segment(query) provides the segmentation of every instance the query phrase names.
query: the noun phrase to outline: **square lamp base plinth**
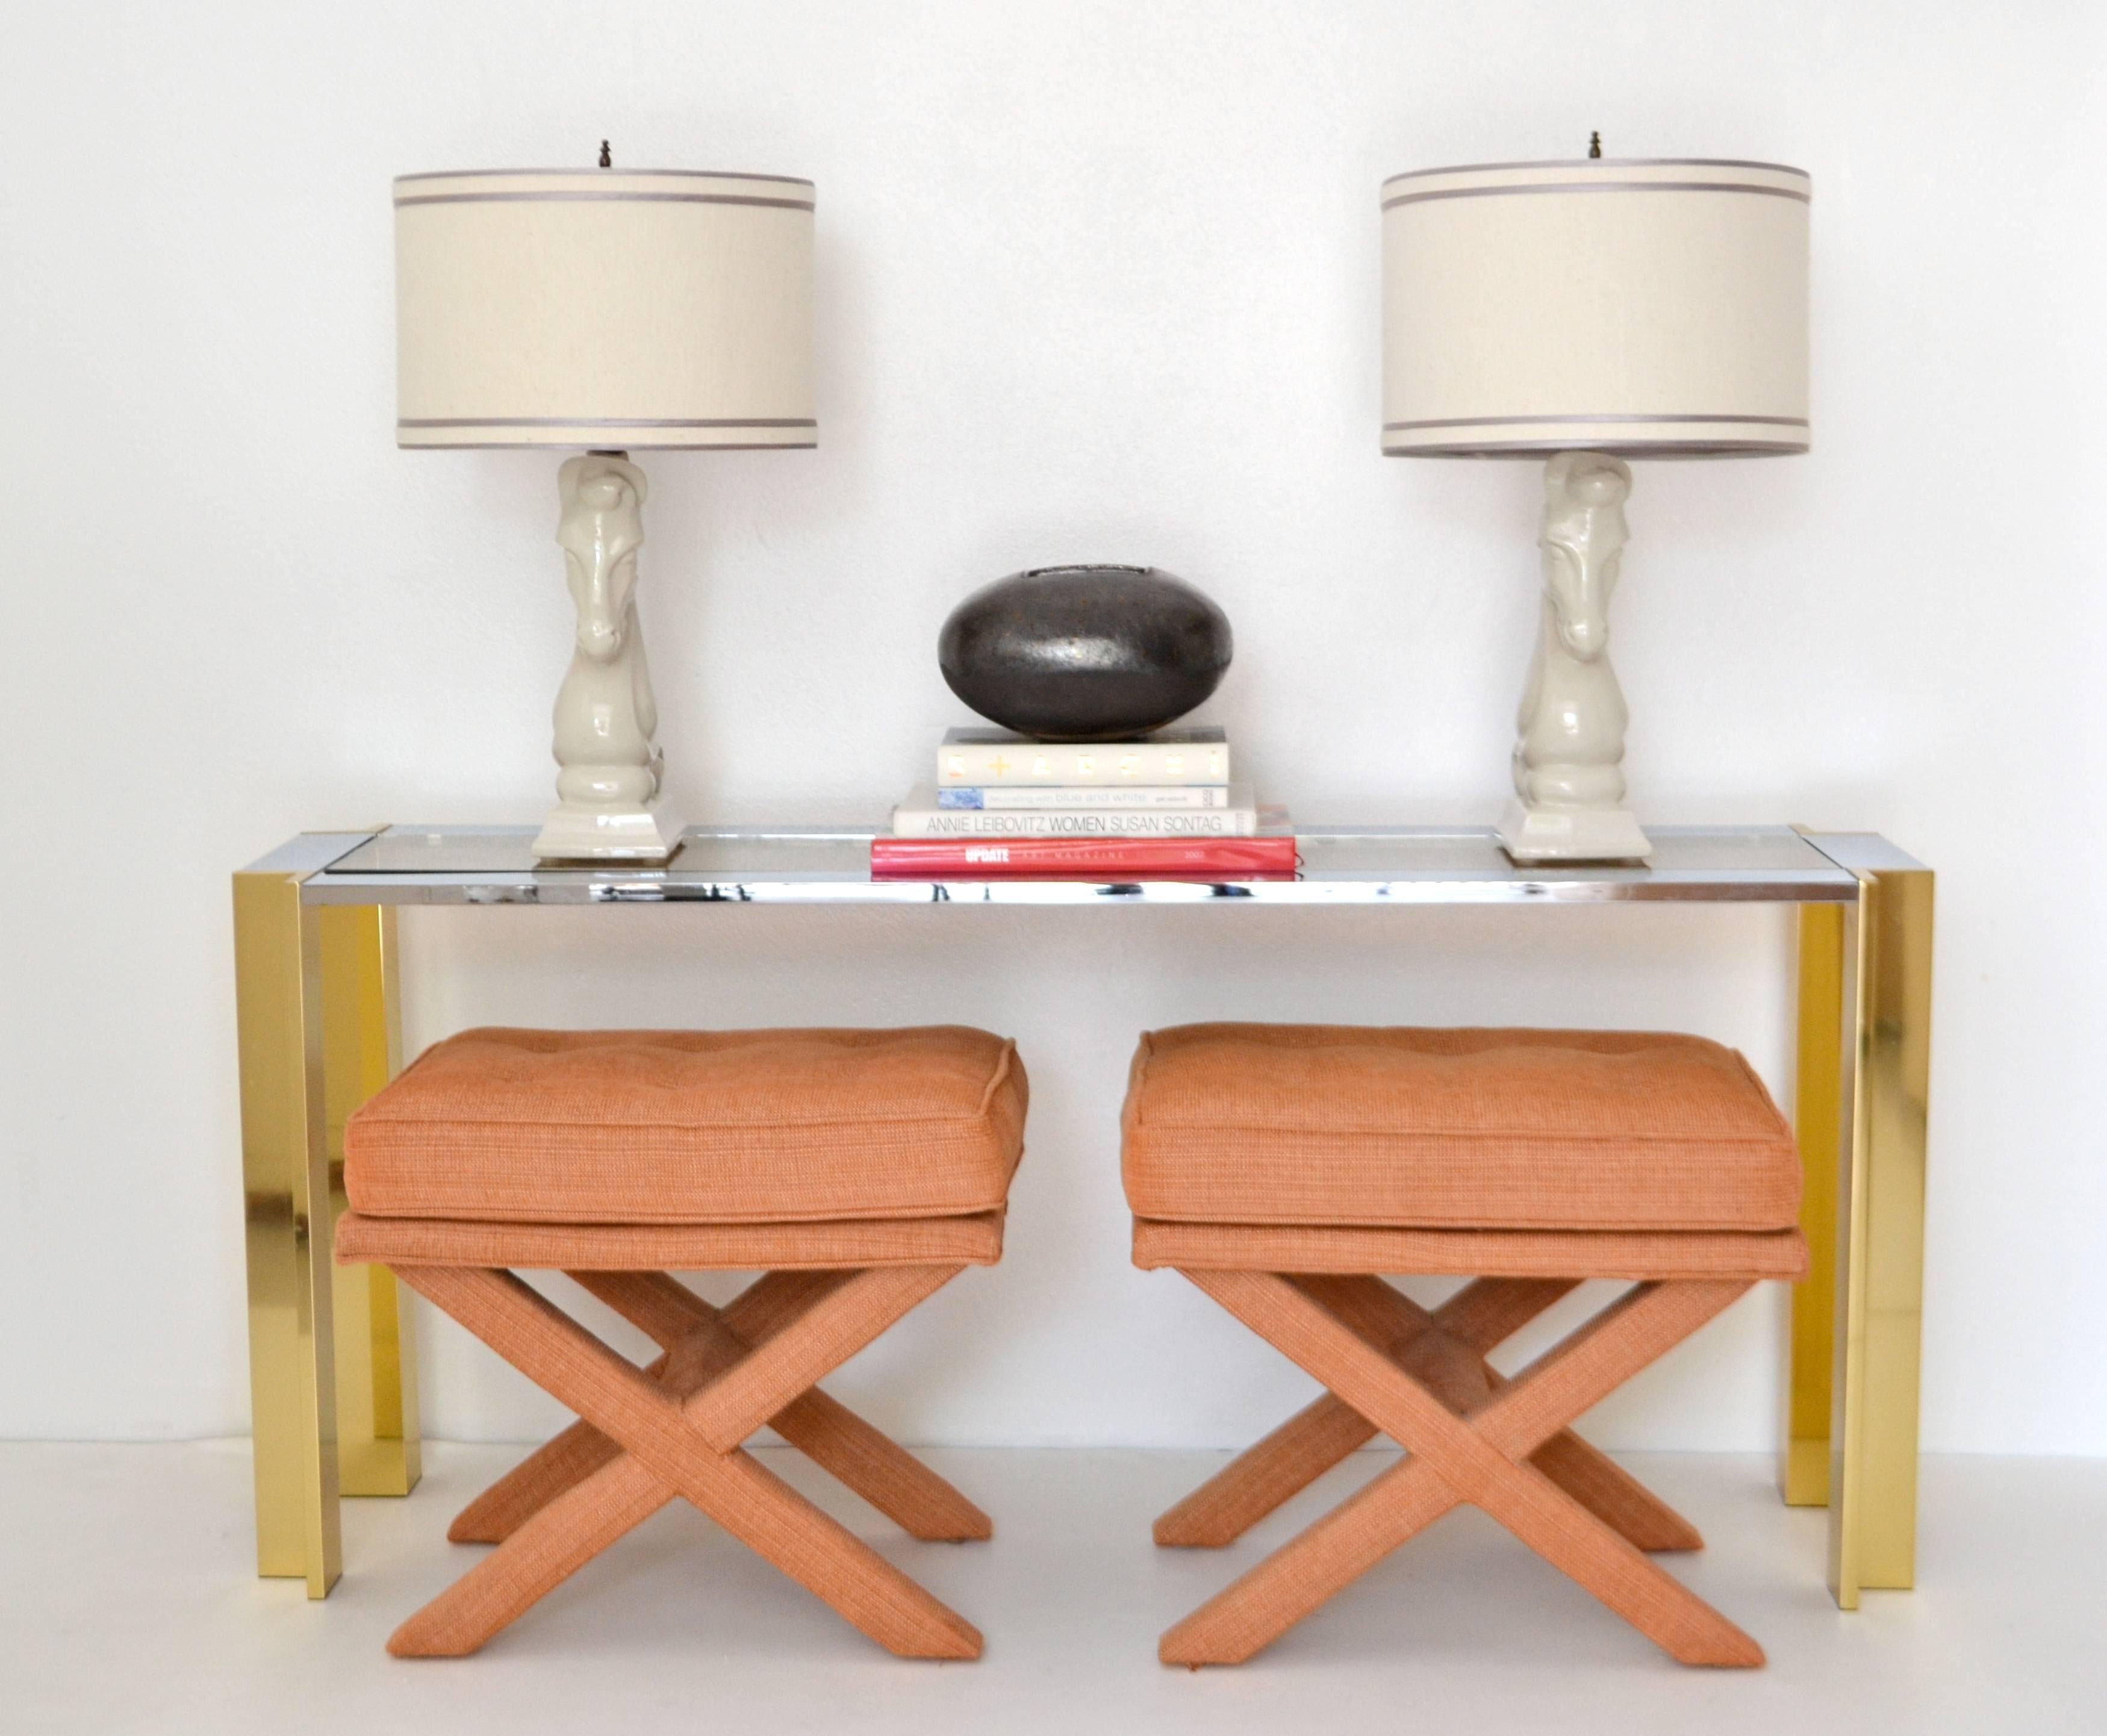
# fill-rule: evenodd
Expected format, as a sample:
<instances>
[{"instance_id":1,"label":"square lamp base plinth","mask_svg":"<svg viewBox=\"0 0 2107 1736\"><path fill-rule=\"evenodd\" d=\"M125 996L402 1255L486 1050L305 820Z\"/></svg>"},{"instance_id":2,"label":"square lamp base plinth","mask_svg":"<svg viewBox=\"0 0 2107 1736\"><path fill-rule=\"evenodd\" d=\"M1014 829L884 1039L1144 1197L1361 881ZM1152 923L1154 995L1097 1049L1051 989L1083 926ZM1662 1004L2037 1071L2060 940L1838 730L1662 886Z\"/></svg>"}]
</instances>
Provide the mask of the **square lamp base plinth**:
<instances>
[{"instance_id":1,"label":"square lamp base plinth","mask_svg":"<svg viewBox=\"0 0 2107 1736\"><path fill-rule=\"evenodd\" d=\"M663 863L678 848L683 826L658 808L601 807L564 802L550 812L532 847L535 856L546 861Z\"/></svg>"},{"instance_id":2,"label":"square lamp base plinth","mask_svg":"<svg viewBox=\"0 0 2107 1736\"><path fill-rule=\"evenodd\" d=\"M1509 803L1498 829L1503 847L1516 862L1647 862L1651 856L1651 844L1629 810L1529 807L1516 800Z\"/></svg>"}]
</instances>

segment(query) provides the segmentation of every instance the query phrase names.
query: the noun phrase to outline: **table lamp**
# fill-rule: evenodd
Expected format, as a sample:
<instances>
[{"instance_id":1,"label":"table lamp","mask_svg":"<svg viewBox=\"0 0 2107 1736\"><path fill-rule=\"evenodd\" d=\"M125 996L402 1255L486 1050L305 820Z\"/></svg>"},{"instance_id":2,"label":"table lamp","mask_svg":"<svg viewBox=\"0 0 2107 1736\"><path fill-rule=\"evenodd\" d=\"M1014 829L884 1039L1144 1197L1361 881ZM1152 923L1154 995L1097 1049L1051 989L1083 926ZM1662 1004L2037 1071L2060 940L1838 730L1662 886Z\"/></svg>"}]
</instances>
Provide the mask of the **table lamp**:
<instances>
[{"instance_id":1,"label":"table lamp","mask_svg":"<svg viewBox=\"0 0 2107 1736\"><path fill-rule=\"evenodd\" d=\"M407 175L395 180L398 442L402 447L531 447L584 449L560 466L558 535L578 618L574 645L554 712L558 801L532 847L539 858L663 861L677 847L681 828L658 805L664 767L634 591L646 477L628 453L640 448L810 447L816 443L812 359L813 184L776 176L613 169L604 143L598 170L501 170Z\"/></svg>"},{"instance_id":2,"label":"table lamp","mask_svg":"<svg viewBox=\"0 0 2107 1736\"><path fill-rule=\"evenodd\" d=\"M1624 802L1625 704L1607 656L1607 609L1624 540L1630 457L1709 457L1804 452L1808 447L1808 337L1809 176L1792 167L1721 160L1605 160L1596 139L1587 160L1427 169L1394 177L1382 186L1385 295L1384 452L1403 456L1548 456L1540 543L1544 587L1536 650L1522 702L1512 764L1515 793L1498 831L1516 861L1647 861L1651 847Z\"/></svg>"}]
</instances>

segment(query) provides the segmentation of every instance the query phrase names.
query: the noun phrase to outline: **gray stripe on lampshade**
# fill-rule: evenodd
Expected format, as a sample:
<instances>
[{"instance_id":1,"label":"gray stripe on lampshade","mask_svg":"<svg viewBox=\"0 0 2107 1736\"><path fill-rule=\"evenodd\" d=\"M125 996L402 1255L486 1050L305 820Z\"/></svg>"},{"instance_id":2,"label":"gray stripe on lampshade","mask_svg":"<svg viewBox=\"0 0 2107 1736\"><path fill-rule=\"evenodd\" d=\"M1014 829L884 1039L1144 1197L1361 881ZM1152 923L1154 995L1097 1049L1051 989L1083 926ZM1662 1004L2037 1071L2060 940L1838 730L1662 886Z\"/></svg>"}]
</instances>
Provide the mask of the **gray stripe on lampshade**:
<instances>
[{"instance_id":1,"label":"gray stripe on lampshade","mask_svg":"<svg viewBox=\"0 0 2107 1736\"><path fill-rule=\"evenodd\" d=\"M500 427L573 427L703 428L817 428L815 418L665 419L613 417L537 416L533 417L472 416L450 418L400 418L398 428Z\"/></svg>"},{"instance_id":2,"label":"gray stripe on lampshade","mask_svg":"<svg viewBox=\"0 0 2107 1736\"><path fill-rule=\"evenodd\" d=\"M1404 172L1386 178L1385 187L1400 181L1455 174L1479 173L1512 169L1545 169L1592 171L1616 168L1713 168L1753 169L1809 179L1807 171L1790 165L1753 160L1609 158L1535 160L1512 162L1461 164Z\"/></svg>"},{"instance_id":3,"label":"gray stripe on lampshade","mask_svg":"<svg viewBox=\"0 0 2107 1736\"><path fill-rule=\"evenodd\" d=\"M774 207L810 212L815 209L814 201L735 195L636 192L536 191L417 195L394 199L395 207L466 203L586 202L695 204Z\"/></svg>"},{"instance_id":4,"label":"gray stripe on lampshade","mask_svg":"<svg viewBox=\"0 0 2107 1736\"><path fill-rule=\"evenodd\" d=\"M1383 424L1385 433L1453 427L1526 425L1576 423L1587 424L1752 424L1797 427L1809 427L1808 418L1761 415L1706 414L1574 414L1498 416L1394 421Z\"/></svg>"},{"instance_id":5,"label":"gray stripe on lampshade","mask_svg":"<svg viewBox=\"0 0 2107 1736\"><path fill-rule=\"evenodd\" d=\"M606 170L555 168L422 172L393 177L396 184L437 179L453 180L528 176L603 175L612 177L653 177L773 182L811 187L815 183L805 178L732 171L698 171L660 169L645 169L613 168Z\"/></svg>"},{"instance_id":6,"label":"gray stripe on lampshade","mask_svg":"<svg viewBox=\"0 0 2107 1736\"><path fill-rule=\"evenodd\" d=\"M1595 194L1616 192L1675 191L1736 193L1780 197L1811 204L1811 192L1763 184L1718 182L1633 181L1629 182L1549 182L1448 189L1403 195L1381 201L1384 210L1426 201L1531 195Z\"/></svg>"}]
</instances>

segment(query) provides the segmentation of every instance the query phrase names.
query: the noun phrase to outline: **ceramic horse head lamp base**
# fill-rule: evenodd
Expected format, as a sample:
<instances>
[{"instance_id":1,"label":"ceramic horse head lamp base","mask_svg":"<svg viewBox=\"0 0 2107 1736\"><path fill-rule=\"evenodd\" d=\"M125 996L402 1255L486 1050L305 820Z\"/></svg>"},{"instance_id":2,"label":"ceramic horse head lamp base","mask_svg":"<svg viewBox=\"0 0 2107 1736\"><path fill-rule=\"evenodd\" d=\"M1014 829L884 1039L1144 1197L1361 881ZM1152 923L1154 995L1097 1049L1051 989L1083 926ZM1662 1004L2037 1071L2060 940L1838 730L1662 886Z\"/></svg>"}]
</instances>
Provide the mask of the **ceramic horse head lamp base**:
<instances>
[{"instance_id":1,"label":"ceramic horse head lamp base","mask_svg":"<svg viewBox=\"0 0 2107 1736\"><path fill-rule=\"evenodd\" d=\"M404 176L395 182L398 446L584 448L560 467L558 534L578 622L554 715L558 799L533 847L543 859L663 861L677 848L681 828L660 801L665 771L635 592L647 480L629 453L641 448L810 447L816 443L812 357L813 184L792 178L726 173L615 169L604 143L598 169L460 172Z\"/></svg>"},{"instance_id":2,"label":"ceramic horse head lamp base","mask_svg":"<svg viewBox=\"0 0 2107 1736\"><path fill-rule=\"evenodd\" d=\"M1384 183L1385 368L1383 451L1395 456L1548 457L1541 535L1543 587L1536 649L1525 690L1512 762L1514 794L1500 825L1501 842L1517 861L1647 861L1651 847L1624 800L1625 703L1608 657L1608 609L1625 540L1630 458L1798 454L1808 449L1808 324L1809 177L1799 169L1744 160L1603 159L1596 143L1588 159L1413 171Z\"/></svg>"}]
</instances>

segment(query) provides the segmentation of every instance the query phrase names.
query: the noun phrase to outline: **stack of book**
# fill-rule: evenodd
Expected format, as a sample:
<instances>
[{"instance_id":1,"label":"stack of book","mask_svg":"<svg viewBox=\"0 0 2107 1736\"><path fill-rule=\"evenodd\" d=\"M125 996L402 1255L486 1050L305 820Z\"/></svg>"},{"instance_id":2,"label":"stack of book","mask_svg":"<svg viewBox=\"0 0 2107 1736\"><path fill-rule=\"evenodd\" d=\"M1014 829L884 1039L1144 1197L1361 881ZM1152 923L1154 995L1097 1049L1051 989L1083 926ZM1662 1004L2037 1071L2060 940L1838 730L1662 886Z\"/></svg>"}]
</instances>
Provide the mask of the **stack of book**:
<instances>
[{"instance_id":1,"label":"stack of book","mask_svg":"<svg viewBox=\"0 0 2107 1736\"><path fill-rule=\"evenodd\" d=\"M1255 805L1247 785L1231 780L1229 747L1220 728L1168 730L1128 742L1045 743L989 728L949 731L938 750L934 780L918 786L892 813L892 836L874 841L871 865L876 877L1161 879L1211 880L1292 878L1296 869L1295 841L1283 809Z\"/></svg>"}]
</instances>

